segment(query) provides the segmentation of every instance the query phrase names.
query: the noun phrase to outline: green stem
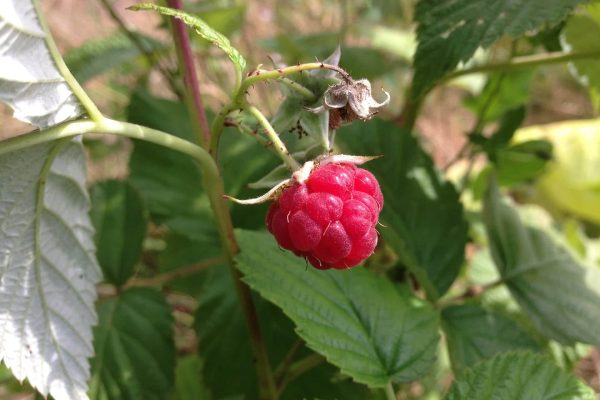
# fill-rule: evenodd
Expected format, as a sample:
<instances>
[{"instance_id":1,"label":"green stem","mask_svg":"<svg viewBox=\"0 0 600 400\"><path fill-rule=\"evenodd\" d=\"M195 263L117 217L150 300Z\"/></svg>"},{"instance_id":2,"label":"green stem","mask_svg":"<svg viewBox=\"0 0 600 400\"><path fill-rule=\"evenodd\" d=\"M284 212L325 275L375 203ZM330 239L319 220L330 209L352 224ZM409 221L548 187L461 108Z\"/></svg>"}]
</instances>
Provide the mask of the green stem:
<instances>
[{"instance_id":1,"label":"green stem","mask_svg":"<svg viewBox=\"0 0 600 400\"><path fill-rule=\"evenodd\" d=\"M325 361L324 357L316 353L314 353L298 361L290 366L285 375L281 380L278 386L277 391L277 398L281 395L289 383L311 369L319 365Z\"/></svg>"},{"instance_id":2,"label":"green stem","mask_svg":"<svg viewBox=\"0 0 600 400\"><path fill-rule=\"evenodd\" d=\"M94 103L89 97L73 76L66 65L58 49L51 33L41 11L38 0L34 0L33 3L40 23L45 33L45 38L46 44L55 63L60 73L91 119L95 121L100 121L104 118L101 113Z\"/></svg>"},{"instance_id":3,"label":"green stem","mask_svg":"<svg viewBox=\"0 0 600 400\"><path fill-rule=\"evenodd\" d=\"M238 89L233 96L231 102L224 107L214 120L211 127L211 133L210 152L213 156L217 157L219 142L225 123L226 117L232 112L238 109L244 109L245 105L244 98L248 89L255 84L272 79L277 79L303 71L319 69L327 69L335 71L347 82L353 81L350 75L344 70L338 66L317 62L284 67L273 70L263 70L259 69L252 71L248 77L241 82Z\"/></svg>"},{"instance_id":4,"label":"green stem","mask_svg":"<svg viewBox=\"0 0 600 400\"><path fill-rule=\"evenodd\" d=\"M559 52L547 53L516 57L509 61L501 63L482 65L456 71L445 76L441 81L444 82L454 79L458 77L470 74L499 71L509 71L518 69L527 68L543 65L567 62L583 59L588 59L600 57L600 51L596 50L595 51L579 52L569 52L571 53Z\"/></svg>"},{"instance_id":5,"label":"green stem","mask_svg":"<svg viewBox=\"0 0 600 400\"><path fill-rule=\"evenodd\" d=\"M248 110L257 120L261 126L265 129L267 136L273 144L276 151L280 158L281 158L291 171L296 171L301 167L299 163L293 158L280 138L264 115L257 108L253 106L248 106Z\"/></svg>"},{"instance_id":6,"label":"green stem","mask_svg":"<svg viewBox=\"0 0 600 400\"><path fill-rule=\"evenodd\" d=\"M282 77L277 80L282 83L297 93L304 97L307 101L312 101L316 100L315 94L309 89L302 85L297 82L285 77Z\"/></svg>"},{"instance_id":7,"label":"green stem","mask_svg":"<svg viewBox=\"0 0 600 400\"><path fill-rule=\"evenodd\" d=\"M393 386L391 382L390 382L386 385L385 389L386 397L387 400L397 400L397 397L395 392L393 388Z\"/></svg>"},{"instance_id":8,"label":"green stem","mask_svg":"<svg viewBox=\"0 0 600 400\"><path fill-rule=\"evenodd\" d=\"M113 20L119 27L121 31L125 34L130 41L146 59L150 69L151 69L155 66L164 77L174 94L181 99L183 96L180 90L177 86L174 81L172 72L161 65L160 61L155 52L148 48L140 37L133 32L127 25L124 20L120 17L109 2L109 0L100 0L100 1L104 8L109 14Z\"/></svg>"}]
</instances>

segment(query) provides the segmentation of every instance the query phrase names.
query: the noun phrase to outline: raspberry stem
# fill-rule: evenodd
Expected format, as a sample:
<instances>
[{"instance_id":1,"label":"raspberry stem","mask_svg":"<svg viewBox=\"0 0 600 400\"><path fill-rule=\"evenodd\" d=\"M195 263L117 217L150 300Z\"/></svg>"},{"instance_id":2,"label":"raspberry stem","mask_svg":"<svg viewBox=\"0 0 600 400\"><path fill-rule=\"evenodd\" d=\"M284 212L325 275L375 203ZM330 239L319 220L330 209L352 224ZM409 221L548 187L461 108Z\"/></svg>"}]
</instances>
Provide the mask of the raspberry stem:
<instances>
[{"instance_id":1,"label":"raspberry stem","mask_svg":"<svg viewBox=\"0 0 600 400\"><path fill-rule=\"evenodd\" d=\"M300 169L300 165L291 155L287 149L285 145L281 140L269 122L259 109L253 106L248 106L247 110L256 118L259 123L265 130L268 138L272 142L277 153L291 171L295 171Z\"/></svg>"},{"instance_id":2,"label":"raspberry stem","mask_svg":"<svg viewBox=\"0 0 600 400\"><path fill-rule=\"evenodd\" d=\"M231 102L223 107L214 120L211 127L210 153L216 158L218 153L218 148L221 135L224 128L227 116L234 111L239 109L243 109L247 106L244 101L245 96L249 88L255 84L272 79L280 79L293 74L308 70L323 69L328 69L336 72L348 83L354 82L352 78L345 70L338 66L319 62L313 62L280 68L272 70L266 70L258 69L251 72L241 83L233 95ZM296 90L303 90L297 86ZM306 90L304 95L308 96Z\"/></svg>"}]
</instances>

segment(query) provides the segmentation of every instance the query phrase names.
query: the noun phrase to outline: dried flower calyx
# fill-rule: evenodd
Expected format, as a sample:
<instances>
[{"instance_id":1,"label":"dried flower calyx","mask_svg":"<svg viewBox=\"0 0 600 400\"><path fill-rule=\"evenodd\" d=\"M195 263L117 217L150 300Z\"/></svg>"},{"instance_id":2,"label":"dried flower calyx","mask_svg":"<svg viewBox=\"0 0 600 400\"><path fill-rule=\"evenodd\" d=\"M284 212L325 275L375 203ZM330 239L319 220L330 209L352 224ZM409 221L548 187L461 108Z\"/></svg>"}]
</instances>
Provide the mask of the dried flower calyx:
<instances>
[{"instance_id":1,"label":"dried flower calyx","mask_svg":"<svg viewBox=\"0 0 600 400\"><path fill-rule=\"evenodd\" d=\"M362 79L357 81L346 81L332 86L327 89L323 96L323 104L316 108L308 108L308 110L317 113L329 110L330 112L329 124L331 129L336 129L345 123L350 122L356 119L367 120L377 113L379 109L388 104L390 100L390 95L386 91L382 89L386 96L386 99L380 103L373 98L371 92L371 83L366 79Z\"/></svg>"}]
</instances>

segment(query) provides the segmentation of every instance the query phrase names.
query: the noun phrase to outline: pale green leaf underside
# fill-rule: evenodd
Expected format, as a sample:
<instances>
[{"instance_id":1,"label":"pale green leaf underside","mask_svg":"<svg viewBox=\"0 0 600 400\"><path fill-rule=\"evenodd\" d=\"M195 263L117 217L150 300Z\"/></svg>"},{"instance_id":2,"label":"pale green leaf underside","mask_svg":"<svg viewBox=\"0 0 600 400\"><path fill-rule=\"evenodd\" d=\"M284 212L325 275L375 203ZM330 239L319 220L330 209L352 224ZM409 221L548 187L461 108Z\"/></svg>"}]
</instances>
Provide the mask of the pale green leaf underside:
<instances>
[{"instance_id":1,"label":"pale green leaf underside","mask_svg":"<svg viewBox=\"0 0 600 400\"><path fill-rule=\"evenodd\" d=\"M484 1L462 0L420 0L417 4L415 18L419 25L417 31L418 45L414 60L415 72L413 87L413 94L418 97L436 81L455 68L461 62L468 61L479 47L486 48L505 35L517 37L545 23L556 22L565 17L576 5L587 2L587 0L488 0Z\"/></svg>"},{"instance_id":2,"label":"pale green leaf underside","mask_svg":"<svg viewBox=\"0 0 600 400\"><path fill-rule=\"evenodd\" d=\"M82 113L79 103L57 68L50 52L46 44L46 35L37 17L35 8L31 0L4 0L0 9L0 101L6 102L14 111L14 117L32 124L40 128L45 128L75 117Z\"/></svg>"},{"instance_id":3,"label":"pale green leaf underside","mask_svg":"<svg viewBox=\"0 0 600 400\"><path fill-rule=\"evenodd\" d=\"M499 355L490 360L480 363L465 373L463 377L455 381L446 400L525 400L595 400L596 397L592 389L588 387L574 377L566 373L543 356L524 352L522 353L507 353Z\"/></svg>"},{"instance_id":4,"label":"pale green leaf underside","mask_svg":"<svg viewBox=\"0 0 600 400\"><path fill-rule=\"evenodd\" d=\"M0 356L18 380L26 379L44 395L49 393L57 400L72 400L87 399L87 382L90 376L88 358L93 355L92 340L92 327L96 322L94 303L96 296L95 284L100 280L100 272L94 255L93 230L88 215L89 201L85 187L85 159L83 149L78 139L43 144L0 156Z\"/></svg>"},{"instance_id":5,"label":"pale green leaf underside","mask_svg":"<svg viewBox=\"0 0 600 400\"><path fill-rule=\"evenodd\" d=\"M239 53L237 49L232 46L228 38L215 30L198 17L189 14L183 11L157 5L150 3L141 3L129 8L133 10L153 10L167 16L171 16L182 20L187 25L193 28L201 37L217 46L224 51L237 68L241 71L245 69L246 65L246 61L243 56Z\"/></svg>"},{"instance_id":6,"label":"pale green leaf underside","mask_svg":"<svg viewBox=\"0 0 600 400\"><path fill-rule=\"evenodd\" d=\"M488 234L492 256L501 275L512 295L542 333L547 336L563 343L582 342L600 347L600 271L596 268L582 266L566 249L552 239L550 235L539 229L523 224L517 212L502 197L494 184L486 196L484 211L484 220Z\"/></svg>"},{"instance_id":7,"label":"pale green leaf underside","mask_svg":"<svg viewBox=\"0 0 600 400\"><path fill-rule=\"evenodd\" d=\"M175 347L173 338L171 309L160 292L147 288L134 288L124 292L119 296L103 302L98 307L99 323L95 331L94 343L96 351L96 355L93 361L93 375L90 387L90 396L92 400L160 400L167 399L174 383L175 357Z\"/></svg>"},{"instance_id":8,"label":"pale green leaf underside","mask_svg":"<svg viewBox=\"0 0 600 400\"><path fill-rule=\"evenodd\" d=\"M322 354L331 362L356 381L372 387L381 387L390 382L408 382L416 379L426 372L435 358L438 338L437 330L438 322L437 314L429 304L417 299L404 288L396 287L389 281L359 267L349 270L320 271L306 266L303 260L279 249L271 235L241 230L238 234L241 251L237 258L238 267L244 274L246 282L268 300L280 307L296 324L297 332L312 349Z\"/></svg>"}]
</instances>

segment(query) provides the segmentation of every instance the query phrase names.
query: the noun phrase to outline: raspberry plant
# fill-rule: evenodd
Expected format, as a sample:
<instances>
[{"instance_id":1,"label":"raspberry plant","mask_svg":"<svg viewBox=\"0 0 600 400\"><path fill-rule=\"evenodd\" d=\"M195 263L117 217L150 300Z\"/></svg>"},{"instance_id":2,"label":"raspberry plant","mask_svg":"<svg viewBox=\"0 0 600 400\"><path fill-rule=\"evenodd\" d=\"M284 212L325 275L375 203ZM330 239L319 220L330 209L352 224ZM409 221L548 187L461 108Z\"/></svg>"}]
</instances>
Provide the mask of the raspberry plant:
<instances>
[{"instance_id":1,"label":"raspberry plant","mask_svg":"<svg viewBox=\"0 0 600 400\"><path fill-rule=\"evenodd\" d=\"M243 12L242 6L212 14L193 3L135 4L129 10L161 15L172 39L163 42L130 30L107 0L100 1L122 28L118 36L91 42L61 57L36 0L6 0L0 10L0 99L35 130L0 141L0 357L4 364L2 391L34 392L57 399L384 399L595 399L594 381L580 371L598 355L600 325L598 119L588 119L524 127L534 72L561 73L565 63L597 107L600 64L598 3L581 0L425 0L363 5L349 1L340 35L297 38L292 33L263 44L288 62L271 60L273 67L253 66L228 38L210 25L223 16ZM445 165L433 162L417 123L430 103L430 94L458 80L472 88L464 103L476 120L457 155ZM116 120L104 114L81 84L123 61L136 83L123 89L129 104ZM105 145L91 133L133 141L126 179L86 183L86 157ZM202 72L221 84L226 104L212 104L197 73L199 60ZM351 32L351 13L373 47L335 46ZM148 71L161 73L171 97L158 97ZM477 89L467 78L484 73L486 82ZM219 48L227 56L220 60L201 39ZM397 42L415 43L414 56ZM259 102L252 93L264 89L267 101ZM407 36L416 23L416 39ZM143 57L143 67L131 57Z\"/></svg>"}]
</instances>

